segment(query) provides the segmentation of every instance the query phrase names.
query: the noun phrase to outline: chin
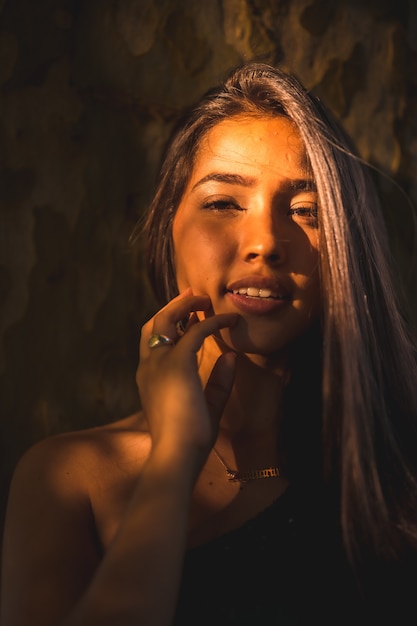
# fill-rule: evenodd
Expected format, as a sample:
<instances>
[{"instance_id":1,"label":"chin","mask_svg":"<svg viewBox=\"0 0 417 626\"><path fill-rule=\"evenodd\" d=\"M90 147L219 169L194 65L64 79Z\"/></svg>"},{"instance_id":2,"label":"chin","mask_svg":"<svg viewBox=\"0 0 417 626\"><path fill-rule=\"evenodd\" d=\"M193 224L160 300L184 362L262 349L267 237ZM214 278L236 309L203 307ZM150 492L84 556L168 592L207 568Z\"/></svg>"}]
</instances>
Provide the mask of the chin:
<instances>
[{"instance_id":1,"label":"chin","mask_svg":"<svg viewBox=\"0 0 417 626\"><path fill-rule=\"evenodd\" d=\"M261 357L270 357L286 351L288 347L288 341L279 340L278 338L271 342L271 337L263 335L262 337L250 336L246 333L242 332L238 329L223 329L216 338L217 342L221 348L231 349L237 353L241 353L249 355L258 355Z\"/></svg>"}]
</instances>

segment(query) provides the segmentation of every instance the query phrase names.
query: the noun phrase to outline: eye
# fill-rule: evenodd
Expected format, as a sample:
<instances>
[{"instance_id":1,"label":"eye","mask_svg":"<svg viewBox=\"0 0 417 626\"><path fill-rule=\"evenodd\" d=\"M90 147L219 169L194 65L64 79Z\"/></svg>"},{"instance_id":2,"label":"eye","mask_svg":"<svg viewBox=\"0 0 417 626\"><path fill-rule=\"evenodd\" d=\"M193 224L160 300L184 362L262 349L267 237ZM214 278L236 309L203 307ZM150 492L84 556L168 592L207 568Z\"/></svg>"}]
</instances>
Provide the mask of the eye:
<instances>
[{"instance_id":1,"label":"eye","mask_svg":"<svg viewBox=\"0 0 417 626\"><path fill-rule=\"evenodd\" d=\"M202 206L203 209L212 211L216 212L229 211L237 212L238 211L242 211L243 209L239 204L232 200L228 199L215 199L217 200L212 200L204 202Z\"/></svg>"},{"instance_id":2,"label":"eye","mask_svg":"<svg viewBox=\"0 0 417 626\"><path fill-rule=\"evenodd\" d=\"M296 204L291 206L288 211L288 215L296 219L297 221L300 220L306 221L310 224L316 226L318 225L318 206L314 203L305 203Z\"/></svg>"}]
</instances>

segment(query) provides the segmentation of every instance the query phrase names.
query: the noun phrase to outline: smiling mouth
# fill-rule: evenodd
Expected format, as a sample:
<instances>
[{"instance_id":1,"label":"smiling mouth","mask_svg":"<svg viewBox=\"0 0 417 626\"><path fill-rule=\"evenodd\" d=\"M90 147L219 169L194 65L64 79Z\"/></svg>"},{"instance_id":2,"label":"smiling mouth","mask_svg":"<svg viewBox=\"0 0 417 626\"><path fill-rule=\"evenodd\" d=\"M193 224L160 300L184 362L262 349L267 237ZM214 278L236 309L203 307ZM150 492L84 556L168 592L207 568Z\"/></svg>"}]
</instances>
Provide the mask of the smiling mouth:
<instances>
[{"instance_id":1,"label":"smiling mouth","mask_svg":"<svg viewBox=\"0 0 417 626\"><path fill-rule=\"evenodd\" d=\"M283 296L266 288L248 287L246 288L233 289L232 292L235 295L241 295L246 296L251 298L272 299L283 299Z\"/></svg>"}]
</instances>

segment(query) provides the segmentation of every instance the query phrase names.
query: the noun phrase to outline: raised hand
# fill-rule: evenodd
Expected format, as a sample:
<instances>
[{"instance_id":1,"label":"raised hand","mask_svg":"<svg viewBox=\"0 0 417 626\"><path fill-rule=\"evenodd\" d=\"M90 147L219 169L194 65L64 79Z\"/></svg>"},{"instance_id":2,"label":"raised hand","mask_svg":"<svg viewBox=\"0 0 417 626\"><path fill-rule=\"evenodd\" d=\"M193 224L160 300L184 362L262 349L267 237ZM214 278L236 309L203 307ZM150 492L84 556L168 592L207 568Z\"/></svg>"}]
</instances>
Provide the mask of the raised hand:
<instances>
[{"instance_id":1,"label":"raised hand","mask_svg":"<svg viewBox=\"0 0 417 626\"><path fill-rule=\"evenodd\" d=\"M223 353L215 363L204 391L198 369L198 358L197 354L206 338L223 328L233 326L236 320L236 314L213 315L199 321L195 311L209 311L211 304L208 296L196 296L188 289L170 302L143 326L140 344L140 357L137 375L137 381L143 407L154 445L162 441L178 446L185 452L192 449L202 452L204 457L208 453L216 438L219 421L233 383L235 364L235 355L231 352ZM179 337L177 329L178 322L191 314L191 319L184 334ZM152 343L158 343L155 347L150 347L149 340L152 336Z\"/></svg>"}]
</instances>

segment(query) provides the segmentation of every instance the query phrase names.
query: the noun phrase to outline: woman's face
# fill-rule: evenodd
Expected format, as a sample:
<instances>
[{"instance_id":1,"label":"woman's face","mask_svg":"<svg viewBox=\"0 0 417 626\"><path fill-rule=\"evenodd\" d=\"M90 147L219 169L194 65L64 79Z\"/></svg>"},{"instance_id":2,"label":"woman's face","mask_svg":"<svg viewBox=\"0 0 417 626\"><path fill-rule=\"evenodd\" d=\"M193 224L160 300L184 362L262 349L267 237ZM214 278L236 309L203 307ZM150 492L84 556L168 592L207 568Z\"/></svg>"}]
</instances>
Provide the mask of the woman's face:
<instances>
[{"instance_id":1,"label":"woman's face","mask_svg":"<svg viewBox=\"0 0 417 626\"><path fill-rule=\"evenodd\" d=\"M222 339L235 350L249 354L272 355L284 349L305 331L317 317L320 309L318 266L317 195L302 143L294 125L285 118L237 116L218 123L202 140L193 171L173 222L173 235L177 280L180 291L190 286L195 294L210 295L213 313L236 312L239 316L237 325L221 332Z\"/></svg>"}]
</instances>

